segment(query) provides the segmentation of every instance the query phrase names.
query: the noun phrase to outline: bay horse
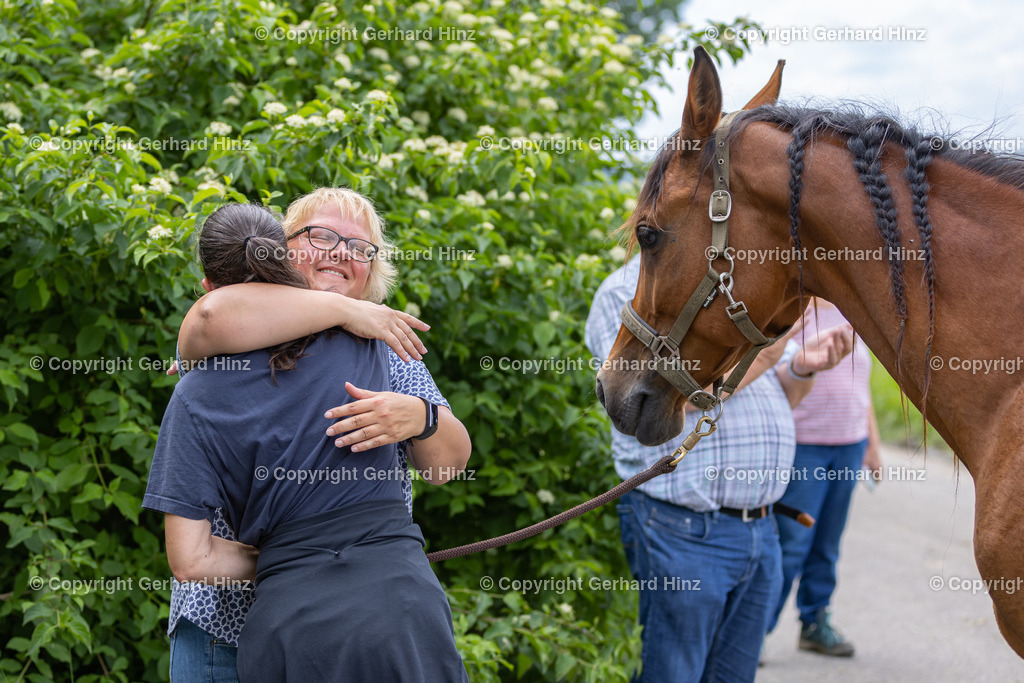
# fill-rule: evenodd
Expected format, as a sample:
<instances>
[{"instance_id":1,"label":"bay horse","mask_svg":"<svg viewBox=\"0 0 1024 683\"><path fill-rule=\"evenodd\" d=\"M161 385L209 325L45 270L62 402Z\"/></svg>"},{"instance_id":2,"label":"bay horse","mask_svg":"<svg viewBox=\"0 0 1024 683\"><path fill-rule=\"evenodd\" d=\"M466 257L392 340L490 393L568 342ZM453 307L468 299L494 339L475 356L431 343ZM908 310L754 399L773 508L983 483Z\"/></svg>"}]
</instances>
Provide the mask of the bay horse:
<instances>
[{"instance_id":1,"label":"bay horse","mask_svg":"<svg viewBox=\"0 0 1024 683\"><path fill-rule=\"evenodd\" d=\"M696 49L680 129L653 161L631 216L622 229L641 254L640 278L632 305L632 328L622 327L597 381L597 394L617 429L646 445L658 445L681 433L685 396L650 363L613 362L648 360L655 351L708 271L732 269L729 302L740 301L757 332L775 337L800 318L806 297L819 296L835 304L972 475L976 488L974 552L981 575L989 587L1000 632L1017 654L1024 657L1024 399L1019 358L1024 342L1020 332L1024 290L1009 268L1024 262L1024 160L969 149L941 137L928 137L889 118L847 109L833 111L777 105L782 63L763 90L721 130L722 92L716 69L705 50ZM688 362L694 383L704 388L720 377L752 347L719 298L698 310L674 353ZM718 206L718 219L727 216L730 252L710 250L713 226L716 149L727 149L728 203ZM741 251L766 255L757 259L727 258Z\"/></svg>"}]
</instances>

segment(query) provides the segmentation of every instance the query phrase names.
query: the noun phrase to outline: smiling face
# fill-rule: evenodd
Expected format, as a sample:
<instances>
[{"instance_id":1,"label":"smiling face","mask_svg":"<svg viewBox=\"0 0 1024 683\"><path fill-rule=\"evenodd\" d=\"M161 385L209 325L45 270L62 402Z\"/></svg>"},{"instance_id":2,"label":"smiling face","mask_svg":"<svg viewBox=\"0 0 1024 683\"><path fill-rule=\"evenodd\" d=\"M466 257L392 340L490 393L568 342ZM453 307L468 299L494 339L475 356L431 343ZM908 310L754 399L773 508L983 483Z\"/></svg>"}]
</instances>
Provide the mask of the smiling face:
<instances>
[{"instance_id":1,"label":"smiling face","mask_svg":"<svg viewBox=\"0 0 1024 683\"><path fill-rule=\"evenodd\" d=\"M293 263L307 279L311 288L339 293L352 298L362 299L367 285L371 264L354 260L350 256L343 240L332 251L326 251L313 247L308 240L308 233L302 233L289 240L288 245ZM307 226L314 225L329 228L343 237L349 237L372 241L370 231L366 225L345 215L339 207L328 202L294 228L292 233Z\"/></svg>"}]
</instances>

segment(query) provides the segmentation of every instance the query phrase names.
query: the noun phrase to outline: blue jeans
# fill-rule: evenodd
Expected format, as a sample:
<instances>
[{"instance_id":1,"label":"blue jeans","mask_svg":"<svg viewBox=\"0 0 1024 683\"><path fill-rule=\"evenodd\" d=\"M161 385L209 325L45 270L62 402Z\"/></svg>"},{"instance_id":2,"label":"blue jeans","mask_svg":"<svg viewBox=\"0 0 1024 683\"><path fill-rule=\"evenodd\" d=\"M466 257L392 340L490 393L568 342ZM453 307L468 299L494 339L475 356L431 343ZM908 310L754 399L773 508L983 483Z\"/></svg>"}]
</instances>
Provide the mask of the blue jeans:
<instances>
[{"instance_id":1,"label":"blue jeans","mask_svg":"<svg viewBox=\"0 0 1024 683\"><path fill-rule=\"evenodd\" d=\"M836 585L836 565L838 560L841 536L845 526L853 492L863 460L867 444L866 440L857 443L833 446L823 445L797 445L793 471L802 474L789 483L781 502L811 514L817 520L811 530L788 518L779 518L778 523L782 548L783 578L782 588L769 629L773 629L789 594L793 582L799 575L800 581L796 599L801 621L805 624L814 623L817 612L828 607Z\"/></svg>"},{"instance_id":2,"label":"blue jeans","mask_svg":"<svg viewBox=\"0 0 1024 683\"><path fill-rule=\"evenodd\" d=\"M760 649L781 583L781 558L776 523L772 516L747 522L718 512L701 513L655 499L635 490L624 495L618 507L623 544L633 577L641 582L639 619L643 629L642 670L634 680L662 683L754 681Z\"/></svg>"},{"instance_id":3,"label":"blue jeans","mask_svg":"<svg viewBox=\"0 0 1024 683\"><path fill-rule=\"evenodd\" d=\"M171 635L170 656L170 677L172 683L238 683L236 668L237 648L216 639L210 634L186 619L180 617Z\"/></svg>"}]
</instances>

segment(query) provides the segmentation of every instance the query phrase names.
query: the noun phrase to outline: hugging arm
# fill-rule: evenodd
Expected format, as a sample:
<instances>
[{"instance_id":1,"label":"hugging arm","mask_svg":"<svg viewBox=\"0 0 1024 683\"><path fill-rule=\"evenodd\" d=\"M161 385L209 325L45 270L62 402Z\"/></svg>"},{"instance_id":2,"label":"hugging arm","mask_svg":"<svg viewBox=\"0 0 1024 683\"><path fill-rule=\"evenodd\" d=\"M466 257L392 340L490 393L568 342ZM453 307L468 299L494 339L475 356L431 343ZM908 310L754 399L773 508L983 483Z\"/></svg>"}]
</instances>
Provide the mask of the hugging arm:
<instances>
[{"instance_id":1,"label":"hugging arm","mask_svg":"<svg viewBox=\"0 0 1024 683\"><path fill-rule=\"evenodd\" d=\"M195 520L171 514L165 514L165 538L168 560L172 573L177 580L183 582L200 582L215 585L222 585L226 582L255 580L257 551L255 547L212 535L209 519Z\"/></svg>"},{"instance_id":2,"label":"hugging arm","mask_svg":"<svg viewBox=\"0 0 1024 683\"><path fill-rule=\"evenodd\" d=\"M388 307L330 292L263 283L245 283L216 288L199 299L188 312L179 331L179 354L184 361L197 361L214 355L246 352L269 347L337 326L341 327L355 335L384 341L404 360L421 359L426 349L413 330L428 330L429 326L411 315Z\"/></svg>"},{"instance_id":3,"label":"hugging arm","mask_svg":"<svg viewBox=\"0 0 1024 683\"><path fill-rule=\"evenodd\" d=\"M351 446L354 453L392 443L407 441L407 451L411 463L429 483L436 485L445 483L465 468L471 454L471 441L465 428L449 409L443 406L438 406L438 429L431 437L421 440L414 439L425 430L427 418L425 406L422 400L416 396L393 392L372 392L355 387L350 383L346 383L346 389L356 401L329 410L325 415L328 419L341 419L327 430L328 437L341 435L335 440L338 447Z\"/></svg>"}]
</instances>

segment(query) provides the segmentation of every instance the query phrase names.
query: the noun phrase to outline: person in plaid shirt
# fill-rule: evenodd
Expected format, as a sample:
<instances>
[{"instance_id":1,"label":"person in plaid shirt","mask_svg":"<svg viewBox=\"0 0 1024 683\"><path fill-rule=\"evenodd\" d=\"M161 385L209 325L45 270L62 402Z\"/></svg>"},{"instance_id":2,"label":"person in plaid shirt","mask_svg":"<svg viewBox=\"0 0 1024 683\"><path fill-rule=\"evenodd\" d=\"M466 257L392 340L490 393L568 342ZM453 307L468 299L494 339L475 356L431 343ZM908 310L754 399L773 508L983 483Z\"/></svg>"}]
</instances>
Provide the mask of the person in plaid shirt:
<instances>
[{"instance_id":1,"label":"person in plaid shirt","mask_svg":"<svg viewBox=\"0 0 1024 683\"><path fill-rule=\"evenodd\" d=\"M753 681L761 645L782 584L781 549L771 505L781 498L791 475L796 443L791 409L810 391L814 373L832 367L852 349L852 329L844 325L807 338L803 347L791 339L763 350L727 404L715 435L701 440L672 473L657 477L624 496L618 507L623 545L634 578L641 582L639 619L643 627L642 667L637 679L643 681ZM641 262L639 255L608 277L597 290L586 326L586 344L596 359L605 362L620 328L620 309L635 296ZM625 480L672 453L695 426L700 413L687 411L684 432L661 446L647 447L612 428L612 452L617 473Z\"/></svg>"}]
</instances>

